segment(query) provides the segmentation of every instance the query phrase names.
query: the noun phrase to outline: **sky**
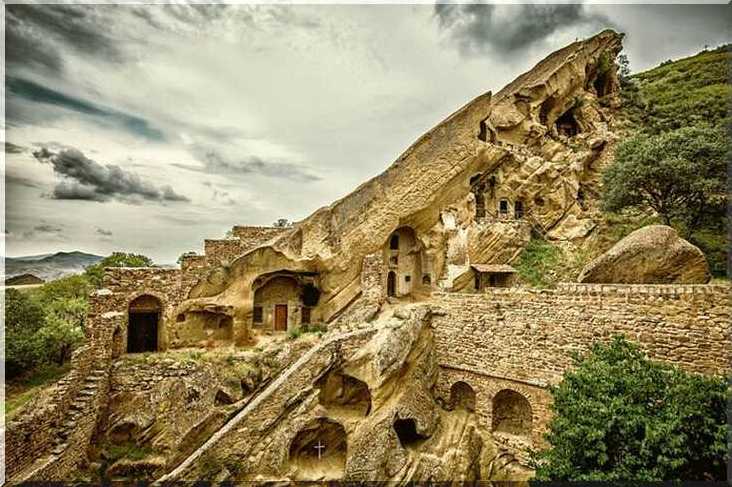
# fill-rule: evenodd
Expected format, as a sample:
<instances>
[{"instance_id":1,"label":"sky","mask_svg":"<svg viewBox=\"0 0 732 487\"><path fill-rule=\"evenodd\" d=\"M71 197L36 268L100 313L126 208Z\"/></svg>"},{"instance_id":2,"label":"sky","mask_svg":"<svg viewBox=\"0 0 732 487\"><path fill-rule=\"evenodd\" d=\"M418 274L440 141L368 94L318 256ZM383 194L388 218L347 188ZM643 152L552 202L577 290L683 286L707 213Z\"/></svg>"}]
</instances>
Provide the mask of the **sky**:
<instances>
[{"instance_id":1,"label":"sky","mask_svg":"<svg viewBox=\"0 0 732 487\"><path fill-rule=\"evenodd\" d=\"M730 10L727 5L475 5L195 5L178 3L173 5L134 5L30 4L5 6L5 244L8 257L77 250L106 255L117 250L146 254L161 264L173 263L183 251L202 252L203 238L222 238L234 224L267 225L282 217L296 222L354 190L359 184L381 172L422 134L471 99L487 91L495 92L554 50L610 27L626 34L624 51L634 72L731 41Z\"/></svg>"}]
</instances>

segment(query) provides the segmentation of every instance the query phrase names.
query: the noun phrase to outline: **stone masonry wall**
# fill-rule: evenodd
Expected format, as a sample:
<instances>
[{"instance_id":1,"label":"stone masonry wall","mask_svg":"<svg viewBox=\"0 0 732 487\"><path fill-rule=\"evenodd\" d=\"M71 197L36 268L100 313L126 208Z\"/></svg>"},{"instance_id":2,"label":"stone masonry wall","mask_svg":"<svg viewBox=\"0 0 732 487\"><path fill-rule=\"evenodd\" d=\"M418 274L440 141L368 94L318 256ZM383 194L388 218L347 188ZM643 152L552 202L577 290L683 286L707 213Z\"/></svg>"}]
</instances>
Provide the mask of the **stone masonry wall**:
<instances>
[{"instance_id":1,"label":"stone masonry wall","mask_svg":"<svg viewBox=\"0 0 732 487\"><path fill-rule=\"evenodd\" d=\"M246 250L250 250L266 242L289 229L288 227L269 227L247 226L234 226L232 229L232 234L242 242L242 247Z\"/></svg>"},{"instance_id":2,"label":"stone masonry wall","mask_svg":"<svg viewBox=\"0 0 732 487\"><path fill-rule=\"evenodd\" d=\"M532 443L538 444L550 418L548 386L561 380L563 372L571 366L571 352L586 352L594 342L620 334L639 344L652 359L677 365L689 371L710 374L728 373L732 345L729 330L731 312L729 287L710 285L593 285L567 284L553 290L489 288L484 294L462 294L438 293L434 295L433 321L438 359L442 371L436 392L444 398L449 397L450 388L458 379L466 382L476 391L476 411L487 428L491 428L492 397L503 388L515 390L528 399L532 409Z\"/></svg>"}]
</instances>

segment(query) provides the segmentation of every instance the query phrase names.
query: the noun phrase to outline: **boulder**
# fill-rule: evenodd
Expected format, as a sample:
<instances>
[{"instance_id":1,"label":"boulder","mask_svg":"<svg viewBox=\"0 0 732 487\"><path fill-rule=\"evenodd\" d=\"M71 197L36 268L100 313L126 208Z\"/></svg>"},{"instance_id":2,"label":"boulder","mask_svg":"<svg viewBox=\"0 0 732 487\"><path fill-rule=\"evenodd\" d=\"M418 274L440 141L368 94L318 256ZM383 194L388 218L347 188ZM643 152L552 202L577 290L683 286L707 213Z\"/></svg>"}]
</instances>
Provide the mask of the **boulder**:
<instances>
[{"instance_id":1,"label":"boulder","mask_svg":"<svg viewBox=\"0 0 732 487\"><path fill-rule=\"evenodd\" d=\"M606 252L586 265L580 274L578 281L584 283L668 284L702 284L708 282L711 276L706 258L700 249L679 236L672 227L661 225L650 225L633 232L621 240Z\"/></svg>"}]
</instances>

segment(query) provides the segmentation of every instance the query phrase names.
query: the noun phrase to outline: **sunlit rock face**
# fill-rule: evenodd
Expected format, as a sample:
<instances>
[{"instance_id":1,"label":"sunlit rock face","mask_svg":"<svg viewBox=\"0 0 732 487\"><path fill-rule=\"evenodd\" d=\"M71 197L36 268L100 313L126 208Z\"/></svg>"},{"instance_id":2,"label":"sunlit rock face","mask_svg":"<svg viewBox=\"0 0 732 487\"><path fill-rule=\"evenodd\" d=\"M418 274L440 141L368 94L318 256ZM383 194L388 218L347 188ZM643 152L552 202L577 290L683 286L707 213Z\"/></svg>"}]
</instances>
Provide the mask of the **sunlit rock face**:
<instances>
[{"instance_id":1,"label":"sunlit rock face","mask_svg":"<svg viewBox=\"0 0 732 487\"><path fill-rule=\"evenodd\" d=\"M675 229L662 225L649 225L633 232L621 240L606 252L588 264L582 271L578 280L585 283L668 284L706 284L711 278L709 267L703 252L697 247L680 237Z\"/></svg>"}]
</instances>

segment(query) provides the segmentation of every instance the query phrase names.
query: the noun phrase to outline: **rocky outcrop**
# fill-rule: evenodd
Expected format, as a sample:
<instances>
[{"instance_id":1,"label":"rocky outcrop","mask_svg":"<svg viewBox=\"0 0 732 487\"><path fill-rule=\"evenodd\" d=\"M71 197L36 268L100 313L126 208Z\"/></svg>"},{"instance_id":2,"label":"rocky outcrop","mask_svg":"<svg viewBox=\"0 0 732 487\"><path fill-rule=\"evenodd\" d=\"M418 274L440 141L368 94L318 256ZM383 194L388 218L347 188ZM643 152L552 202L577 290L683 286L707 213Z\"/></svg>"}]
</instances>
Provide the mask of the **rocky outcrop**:
<instances>
[{"instance_id":1,"label":"rocky outcrop","mask_svg":"<svg viewBox=\"0 0 732 487\"><path fill-rule=\"evenodd\" d=\"M411 145L389 168L340 200L320 210L230 263L225 269L213 269L190 292L178 312L202 310L213 304L231 307L238 341L244 343L253 312L253 287L258 276L284 269L294 273L316 275L321 298L314 311L324 323L333 321L364 292L359 277L364 256L383 252L393 232L408 227L416 240L413 253L419 261L419 269L413 273L415 294L431 292L450 282L455 269L473 263L509 264L526 244L530 230L564 241L582 238L592 231L593 196L598 192L598 172L609 158L615 138L609 126L618 91L614 60L621 48L622 34L606 31L553 53L496 94L485 93L465 105ZM514 227L500 228L505 220L515 221Z\"/></svg>"},{"instance_id":2,"label":"rocky outcrop","mask_svg":"<svg viewBox=\"0 0 732 487\"><path fill-rule=\"evenodd\" d=\"M707 283L711 277L708 264L702 250L680 237L674 228L661 225L650 225L633 232L621 240L609 250L589 263L581 272L578 281L584 283L664 284L696 284Z\"/></svg>"},{"instance_id":3,"label":"rocky outcrop","mask_svg":"<svg viewBox=\"0 0 732 487\"><path fill-rule=\"evenodd\" d=\"M280 376L249 406L234 418L177 468L160 480L211 479L222 481L314 481L337 480L358 482L384 480L403 482L428 479L440 481L477 480L489 470L499 477L494 460L498 454L489 433L482 430L472 402L446 405L434 396L438 370L429 307L423 305L397 308L393 316L382 316L368 328L332 336L314 348Z\"/></svg>"}]
</instances>

